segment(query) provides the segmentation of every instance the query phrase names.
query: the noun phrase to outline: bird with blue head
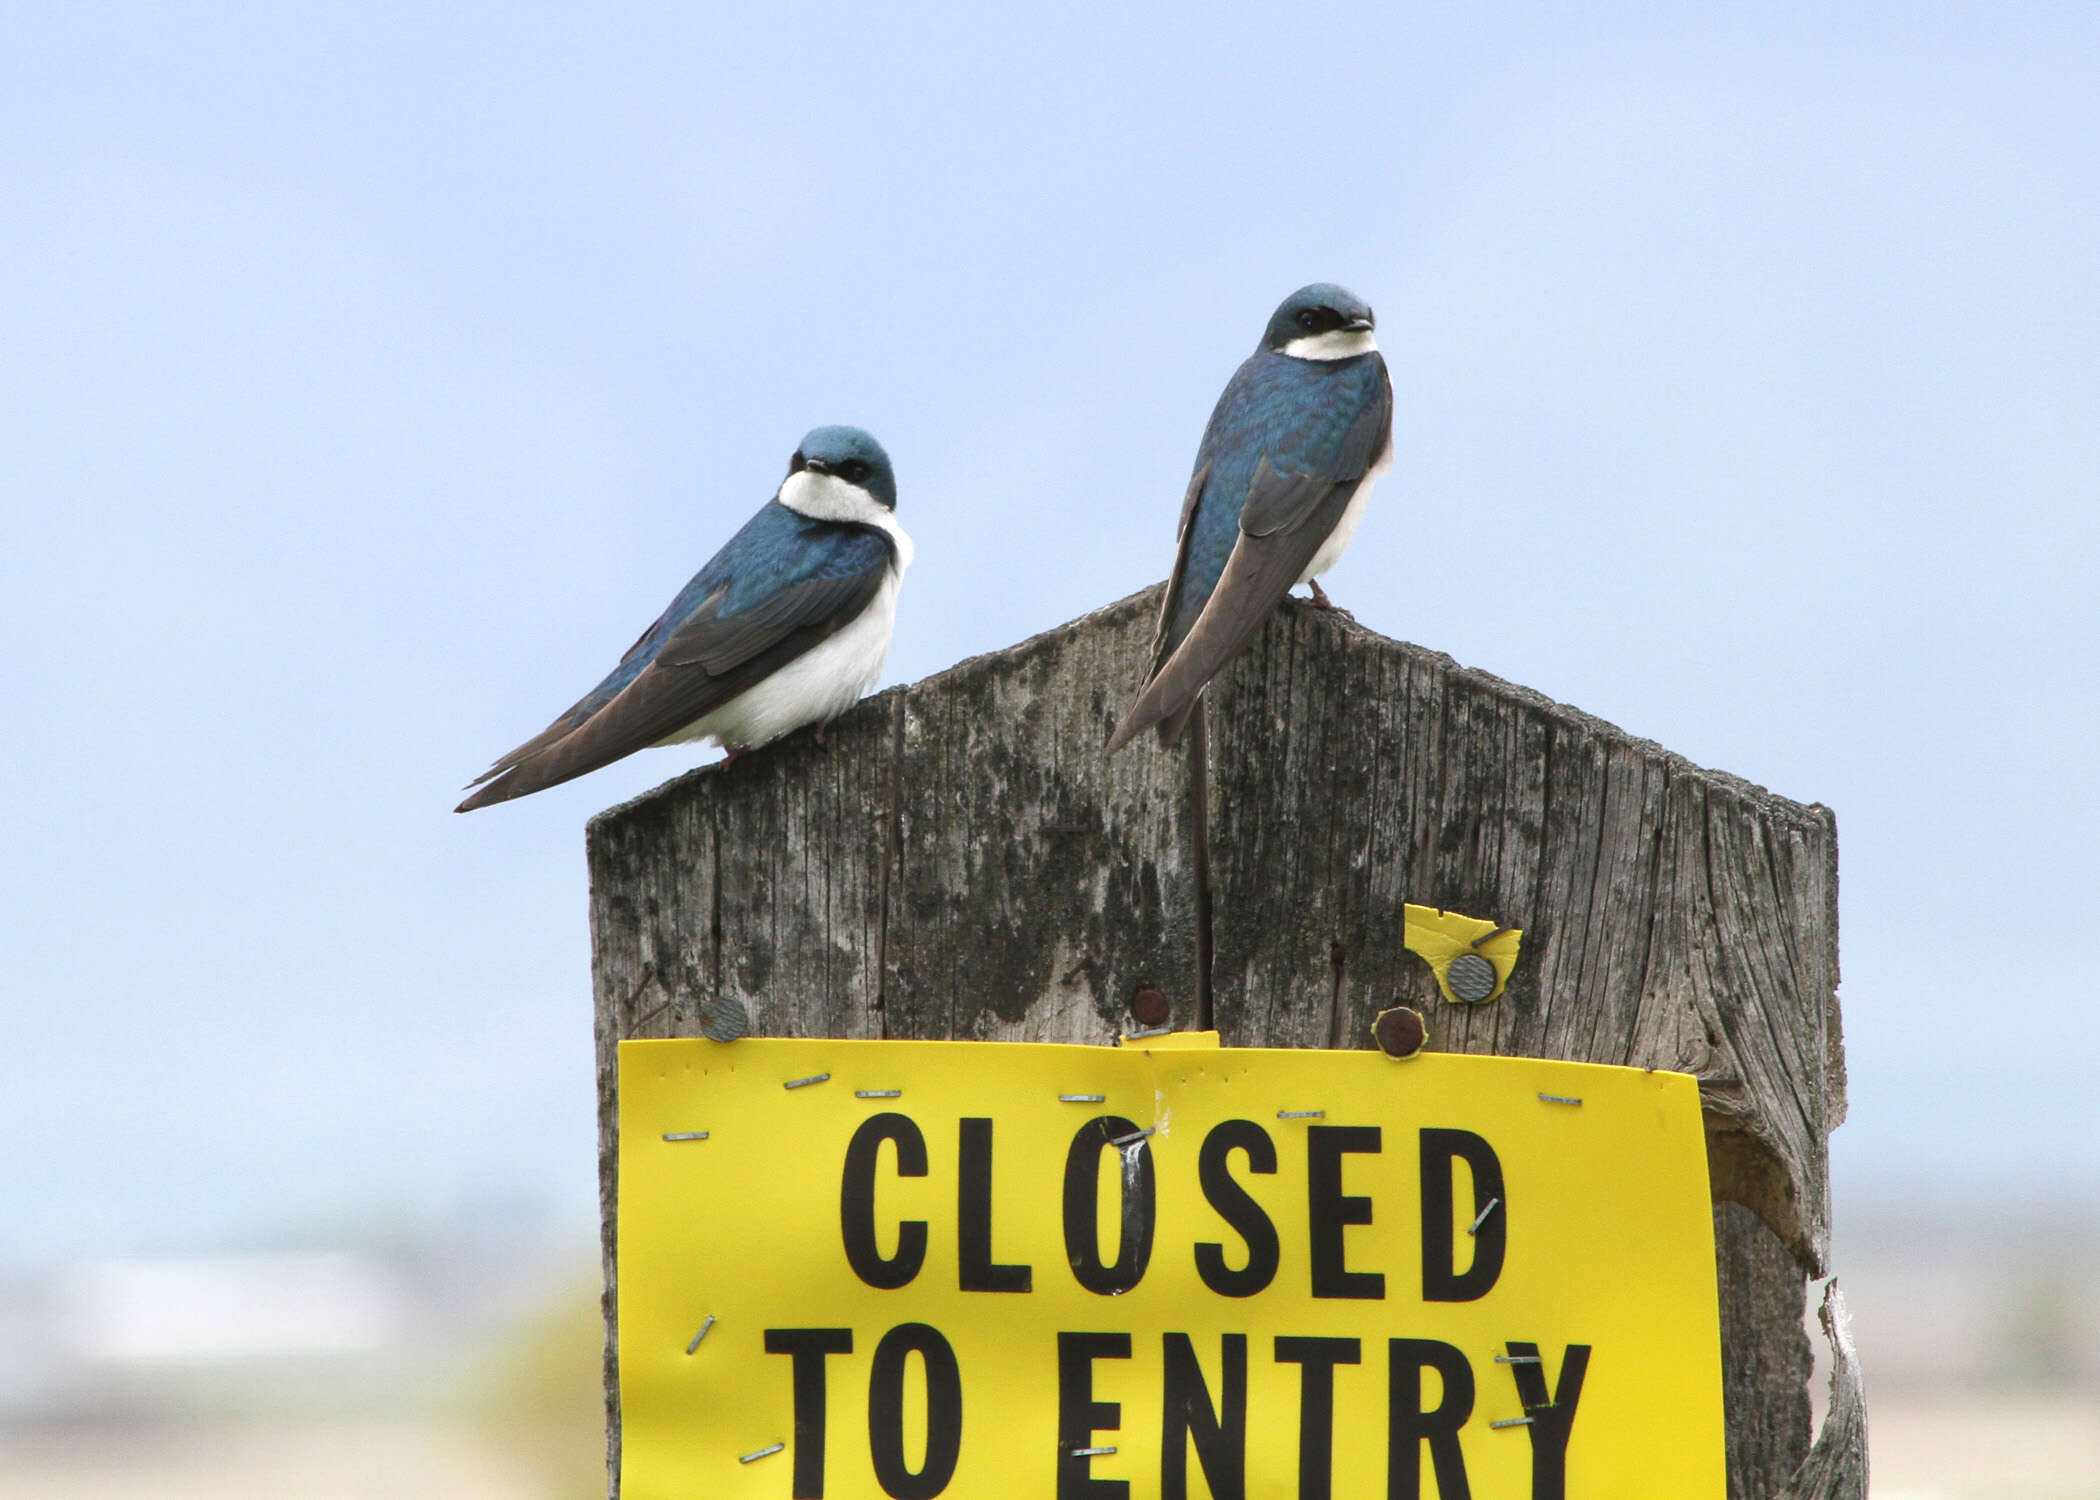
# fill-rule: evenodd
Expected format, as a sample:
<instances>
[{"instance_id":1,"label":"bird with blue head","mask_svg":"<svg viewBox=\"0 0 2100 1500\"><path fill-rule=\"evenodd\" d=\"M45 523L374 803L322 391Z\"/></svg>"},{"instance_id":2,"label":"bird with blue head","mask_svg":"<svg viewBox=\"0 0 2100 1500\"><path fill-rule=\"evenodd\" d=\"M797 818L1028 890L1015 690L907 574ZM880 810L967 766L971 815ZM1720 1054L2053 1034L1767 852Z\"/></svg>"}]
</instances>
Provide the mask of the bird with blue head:
<instances>
[{"instance_id":1,"label":"bird with blue head","mask_svg":"<svg viewBox=\"0 0 2100 1500\"><path fill-rule=\"evenodd\" d=\"M539 734L502 757L474 783L461 812L526 795L588 773L645 748L712 739L734 757L812 723L821 724L848 709L880 676L893 631L897 593L914 546L895 518L896 485L889 457L874 437L856 427L828 426L811 430L797 447L777 492L684 587L608 676Z\"/></svg>"},{"instance_id":2,"label":"bird with blue head","mask_svg":"<svg viewBox=\"0 0 2100 1500\"><path fill-rule=\"evenodd\" d=\"M1148 665L1136 699L1107 744L1112 753L1150 727L1165 745L1178 739L1212 678L1245 647L1293 586L1309 583L1316 603L1328 604L1315 578L1338 561L1356 529L1373 484L1391 462L1392 388L1376 339L1371 306L1342 286L1317 282L1295 291L1276 308L1257 348L1228 381L1203 434L1182 508L1177 547Z\"/></svg>"}]
</instances>

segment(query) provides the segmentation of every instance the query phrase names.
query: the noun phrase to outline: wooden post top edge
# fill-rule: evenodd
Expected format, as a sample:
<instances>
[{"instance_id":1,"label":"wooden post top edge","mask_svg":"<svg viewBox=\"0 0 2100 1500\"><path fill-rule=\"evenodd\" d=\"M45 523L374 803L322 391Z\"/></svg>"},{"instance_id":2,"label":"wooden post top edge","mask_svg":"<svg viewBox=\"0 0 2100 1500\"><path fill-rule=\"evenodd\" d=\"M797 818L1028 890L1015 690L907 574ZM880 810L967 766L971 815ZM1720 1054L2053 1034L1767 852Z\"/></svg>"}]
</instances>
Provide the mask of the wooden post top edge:
<instances>
[{"instance_id":1,"label":"wooden post top edge","mask_svg":"<svg viewBox=\"0 0 2100 1500\"><path fill-rule=\"evenodd\" d=\"M1734 773L1701 765L1659 743L1534 689L1456 661L1449 654L1379 633L1338 610L1324 610L1292 597L1285 600L1278 613L1293 623L1331 631L1335 640L1351 648L1372 650L1405 658L1431 669L1470 690L1518 706L1610 748L1631 750L1661 767L1672 777L1687 777L1750 804L1769 817L1835 843L1835 813L1823 803L1797 801ZM1153 616L1164 583L1155 584L1003 648L974 655L910 683L894 685L861 700L835 723L844 725L864 716L887 714L899 698L939 692L948 683L998 664L1010 664L1092 628L1124 623L1133 615ZM696 791L720 770L715 762L682 773L634 797L601 810L587 821L588 838L683 791Z\"/></svg>"}]
</instances>

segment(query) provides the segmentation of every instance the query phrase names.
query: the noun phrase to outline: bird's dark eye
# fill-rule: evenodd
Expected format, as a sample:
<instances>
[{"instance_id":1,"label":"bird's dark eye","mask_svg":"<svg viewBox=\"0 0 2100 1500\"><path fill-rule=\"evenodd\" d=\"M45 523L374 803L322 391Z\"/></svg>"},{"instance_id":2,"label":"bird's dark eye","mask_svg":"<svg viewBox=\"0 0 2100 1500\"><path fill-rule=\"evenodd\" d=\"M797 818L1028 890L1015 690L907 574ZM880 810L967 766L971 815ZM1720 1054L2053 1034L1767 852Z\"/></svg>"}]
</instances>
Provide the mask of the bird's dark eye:
<instances>
[{"instance_id":1,"label":"bird's dark eye","mask_svg":"<svg viewBox=\"0 0 2100 1500\"><path fill-rule=\"evenodd\" d=\"M791 456L789 473L801 472L805 470L807 462L804 454L798 450Z\"/></svg>"},{"instance_id":2,"label":"bird's dark eye","mask_svg":"<svg viewBox=\"0 0 2100 1500\"><path fill-rule=\"evenodd\" d=\"M1298 324L1309 331L1317 328L1319 321L1317 312L1310 309L1299 312L1296 317Z\"/></svg>"},{"instance_id":3,"label":"bird's dark eye","mask_svg":"<svg viewBox=\"0 0 2100 1500\"><path fill-rule=\"evenodd\" d=\"M866 479L870 471L868 464L863 461L855 459L847 462L841 466L839 471L849 482L858 483Z\"/></svg>"}]
</instances>

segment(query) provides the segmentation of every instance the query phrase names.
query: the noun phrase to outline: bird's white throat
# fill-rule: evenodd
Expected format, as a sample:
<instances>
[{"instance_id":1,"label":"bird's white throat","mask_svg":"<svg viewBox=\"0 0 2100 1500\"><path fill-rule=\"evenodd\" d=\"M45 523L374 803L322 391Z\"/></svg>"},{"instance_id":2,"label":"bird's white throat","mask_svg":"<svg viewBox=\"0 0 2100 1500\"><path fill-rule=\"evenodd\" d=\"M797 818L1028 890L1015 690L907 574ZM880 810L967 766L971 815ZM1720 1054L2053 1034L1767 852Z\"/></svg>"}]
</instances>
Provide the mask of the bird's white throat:
<instances>
[{"instance_id":1,"label":"bird's white throat","mask_svg":"<svg viewBox=\"0 0 2100 1500\"><path fill-rule=\"evenodd\" d=\"M777 498L785 506L811 519L871 526L886 532L896 547L896 569L900 574L911 562L914 550L912 541L897 522L894 514L863 488L832 475L804 470L789 474L780 487Z\"/></svg>"},{"instance_id":2,"label":"bird's white throat","mask_svg":"<svg viewBox=\"0 0 2100 1500\"><path fill-rule=\"evenodd\" d=\"M1350 358L1376 351L1377 347L1373 330L1332 329L1318 334L1308 335L1289 341L1281 352L1296 358L1320 361L1332 361Z\"/></svg>"},{"instance_id":3,"label":"bird's white throat","mask_svg":"<svg viewBox=\"0 0 2100 1500\"><path fill-rule=\"evenodd\" d=\"M878 500L858 485L834 475L820 475L811 468L798 468L781 482L779 502L794 512L817 521L852 521L858 525L880 525L884 531L903 536L897 529L897 518Z\"/></svg>"}]
</instances>

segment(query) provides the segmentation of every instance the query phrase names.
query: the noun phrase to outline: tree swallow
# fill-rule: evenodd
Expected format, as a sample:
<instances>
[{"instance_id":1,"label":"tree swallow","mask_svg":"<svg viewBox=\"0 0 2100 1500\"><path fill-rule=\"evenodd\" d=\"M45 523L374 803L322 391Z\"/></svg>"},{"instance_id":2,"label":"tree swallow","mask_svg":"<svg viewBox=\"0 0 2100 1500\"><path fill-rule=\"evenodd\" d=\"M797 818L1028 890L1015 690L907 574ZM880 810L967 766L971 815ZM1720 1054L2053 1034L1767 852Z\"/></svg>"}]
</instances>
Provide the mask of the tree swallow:
<instances>
[{"instance_id":1,"label":"tree swallow","mask_svg":"<svg viewBox=\"0 0 2100 1500\"><path fill-rule=\"evenodd\" d=\"M689 582L602 682L540 734L502 757L475 782L460 812L525 795L590 772L643 748L711 739L735 756L806 725L842 714L878 679L892 638L897 592L914 547L894 517L896 490L890 459L873 437L854 427L817 427L803 439L776 494Z\"/></svg>"},{"instance_id":2,"label":"tree swallow","mask_svg":"<svg viewBox=\"0 0 2100 1500\"><path fill-rule=\"evenodd\" d=\"M1210 679L1248 643L1293 584L1310 582L1317 603L1328 604L1314 578L1337 562L1356 528L1374 481L1391 463L1392 388L1375 342L1373 309L1344 288L1324 283L1303 287L1278 306L1255 353L1236 370L1211 415L1197 454L1180 521L1177 554L1158 622L1152 658L1136 701L1107 744L1112 753L1147 727L1157 727L1162 745L1176 741Z\"/></svg>"}]
</instances>

